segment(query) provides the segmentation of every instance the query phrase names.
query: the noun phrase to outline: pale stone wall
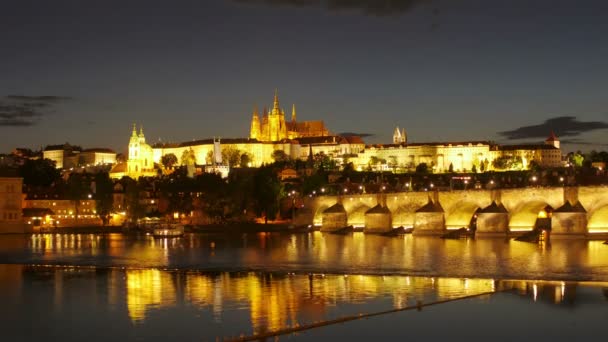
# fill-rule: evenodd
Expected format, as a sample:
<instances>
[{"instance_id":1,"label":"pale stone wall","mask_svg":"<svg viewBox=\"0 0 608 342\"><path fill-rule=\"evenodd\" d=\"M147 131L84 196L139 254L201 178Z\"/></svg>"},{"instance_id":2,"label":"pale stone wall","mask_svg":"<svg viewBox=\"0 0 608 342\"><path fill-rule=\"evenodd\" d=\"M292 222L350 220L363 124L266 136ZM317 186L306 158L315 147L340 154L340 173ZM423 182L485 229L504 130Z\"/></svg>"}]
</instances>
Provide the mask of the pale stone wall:
<instances>
[{"instance_id":1,"label":"pale stone wall","mask_svg":"<svg viewBox=\"0 0 608 342\"><path fill-rule=\"evenodd\" d=\"M322 221L321 232L329 232L333 231L338 230L347 226L347 217L346 212L338 213L333 212L331 213L323 213L322 217Z\"/></svg>"},{"instance_id":2,"label":"pale stone wall","mask_svg":"<svg viewBox=\"0 0 608 342\"><path fill-rule=\"evenodd\" d=\"M575 236L577 235L582 236L587 233L587 220L586 213L580 212L554 212L551 219L551 238L558 238L562 237Z\"/></svg>"},{"instance_id":3,"label":"pale stone wall","mask_svg":"<svg viewBox=\"0 0 608 342\"><path fill-rule=\"evenodd\" d=\"M369 233L381 233L390 232L393 228L392 222L392 218L390 213L366 213L365 216L365 225L364 232Z\"/></svg>"},{"instance_id":4,"label":"pale stone wall","mask_svg":"<svg viewBox=\"0 0 608 342\"><path fill-rule=\"evenodd\" d=\"M508 232L509 226L509 213L479 213L477 219L477 223L476 236L506 236Z\"/></svg>"},{"instance_id":5,"label":"pale stone wall","mask_svg":"<svg viewBox=\"0 0 608 342\"><path fill-rule=\"evenodd\" d=\"M431 164L435 166L434 172L447 172L451 163L455 171L471 170L474 164L479 169L480 163L487 159L490 165L496 155L490 152L490 145L478 143L463 144L412 145L377 147L369 147L356 158L351 161L360 169L365 169L373 156L375 157L389 161L394 157L399 167L412 168L421 163L426 163L430 168Z\"/></svg>"},{"instance_id":6,"label":"pale stone wall","mask_svg":"<svg viewBox=\"0 0 608 342\"><path fill-rule=\"evenodd\" d=\"M416 212L415 217L413 235L439 235L445 233L445 227L444 212Z\"/></svg>"},{"instance_id":7,"label":"pale stone wall","mask_svg":"<svg viewBox=\"0 0 608 342\"><path fill-rule=\"evenodd\" d=\"M61 169L63 168L63 166L64 150L62 149L60 150L53 150L43 151L43 157L44 159L48 159L54 161L56 165L56 168Z\"/></svg>"}]
</instances>

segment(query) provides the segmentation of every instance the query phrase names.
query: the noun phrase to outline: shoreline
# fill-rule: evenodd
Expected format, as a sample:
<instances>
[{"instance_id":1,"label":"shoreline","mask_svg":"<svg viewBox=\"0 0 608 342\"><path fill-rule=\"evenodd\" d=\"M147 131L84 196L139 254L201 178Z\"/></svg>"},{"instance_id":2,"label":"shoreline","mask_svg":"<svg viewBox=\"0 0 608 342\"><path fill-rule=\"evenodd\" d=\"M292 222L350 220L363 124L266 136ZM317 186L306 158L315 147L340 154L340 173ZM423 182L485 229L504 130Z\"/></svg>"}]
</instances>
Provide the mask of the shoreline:
<instances>
[{"instance_id":1,"label":"shoreline","mask_svg":"<svg viewBox=\"0 0 608 342\"><path fill-rule=\"evenodd\" d=\"M296 231L288 227L288 223L282 222L280 223L270 223L266 224L260 223L240 223L220 224L198 225L185 225L185 233L245 233L276 232L285 232ZM66 227L57 227L41 229L23 233L13 233L16 234L101 234L114 233L133 234L144 233L147 231L142 228L126 228L122 226L70 226Z\"/></svg>"}]
</instances>

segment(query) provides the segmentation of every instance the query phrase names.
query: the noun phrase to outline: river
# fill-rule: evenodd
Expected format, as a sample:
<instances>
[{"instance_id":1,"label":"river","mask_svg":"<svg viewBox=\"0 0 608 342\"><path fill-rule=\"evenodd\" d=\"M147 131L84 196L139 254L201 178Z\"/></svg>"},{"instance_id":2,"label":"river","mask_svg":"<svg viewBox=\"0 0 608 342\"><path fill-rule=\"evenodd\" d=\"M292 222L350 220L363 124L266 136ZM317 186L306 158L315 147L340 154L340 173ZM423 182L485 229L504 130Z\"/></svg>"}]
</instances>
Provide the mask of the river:
<instances>
[{"instance_id":1,"label":"river","mask_svg":"<svg viewBox=\"0 0 608 342\"><path fill-rule=\"evenodd\" d=\"M534 244L497 239L459 240L407 236L389 237L362 234L336 235L315 232L303 234L273 233L241 234L190 234L178 239L155 239L146 235L98 234L45 234L0 236L0 318L7 340L36 340L49 338L63 341L100 340L211 340L257 335L288 329L280 338L302 340L327 340L343 337L358 340L374 338L460 338L512 340L523 334L556 340L591 337L602 332L608 313L608 246L598 241L554 241L550 244ZM306 328L319 322L355 318L388 310L397 312L311 329ZM439 305L425 306L439 301L449 301ZM438 324L448 329L434 329Z\"/></svg>"}]
</instances>

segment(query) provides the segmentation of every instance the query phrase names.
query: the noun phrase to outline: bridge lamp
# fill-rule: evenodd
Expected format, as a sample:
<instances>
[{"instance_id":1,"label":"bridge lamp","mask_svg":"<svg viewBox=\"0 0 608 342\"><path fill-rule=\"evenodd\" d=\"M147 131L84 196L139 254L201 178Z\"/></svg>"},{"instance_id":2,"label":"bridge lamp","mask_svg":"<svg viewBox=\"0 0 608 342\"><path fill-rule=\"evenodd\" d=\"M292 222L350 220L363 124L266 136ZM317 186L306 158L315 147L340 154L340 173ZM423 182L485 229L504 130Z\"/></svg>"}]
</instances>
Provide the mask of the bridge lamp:
<instances>
[{"instance_id":1,"label":"bridge lamp","mask_svg":"<svg viewBox=\"0 0 608 342\"><path fill-rule=\"evenodd\" d=\"M348 191L348 190L346 187L344 190L344 193L347 193Z\"/></svg>"},{"instance_id":2,"label":"bridge lamp","mask_svg":"<svg viewBox=\"0 0 608 342\"><path fill-rule=\"evenodd\" d=\"M564 180L564 177L560 177L559 180L561 182L565 181Z\"/></svg>"},{"instance_id":3,"label":"bridge lamp","mask_svg":"<svg viewBox=\"0 0 608 342\"><path fill-rule=\"evenodd\" d=\"M535 176L533 176L532 179L533 182L536 182L537 181L537 177Z\"/></svg>"},{"instance_id":4,"label":"bridge lamp","mask_svg":"<svg viewBox=\"0 0 608 342\"><path fill-rule=\"evenodd\" d=\"M430 187L433 188L434 186L433 182L432 184L431 182Z\"/></svg>"},{"instance_id":5,"label":"bridge lamp","mask_svg":"<svg viewBox=\"0 0 608 342\"><path fill-rule=\"evenodd\" d=\"M325 188L321 188L321 192L324 193L325 192Z\"/></svg>"}]
</instances>

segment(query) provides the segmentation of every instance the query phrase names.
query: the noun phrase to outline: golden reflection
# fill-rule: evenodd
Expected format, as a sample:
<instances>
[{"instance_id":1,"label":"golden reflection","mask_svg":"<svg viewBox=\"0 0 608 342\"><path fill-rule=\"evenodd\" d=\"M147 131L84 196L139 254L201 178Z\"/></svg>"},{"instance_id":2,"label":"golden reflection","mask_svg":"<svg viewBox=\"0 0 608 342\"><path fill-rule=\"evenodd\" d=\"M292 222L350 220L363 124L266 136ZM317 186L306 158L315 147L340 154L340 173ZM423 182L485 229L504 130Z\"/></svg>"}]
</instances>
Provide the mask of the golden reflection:
<instances>
[{"instance_id":1,"label":"golden reflection","mask_svg":"<svg viewBox=\"0 0 608 342\"><path fill-rule=\"evenodd\" d=\"M491 292L495 289L494 279L470 279L356 275L334 275L312 274L306 275L284 274L265 274L253 273L233 274L225 273L213 275L192 273L187 273L183 282L175 280L177 273L150 269L148 270L126 270L127 304L129 317L135 322L144 320L149 310L177 305L176 293L183 295L183 300L193 306L211 311L216 322L222 322L222 316L226 310L247 310L251 321L252 333L261 333L309 323L340 316L338 310L340 304L361 305L361 312L378 310L364 306L369 301L386 298L393 308L402 308L414 305L419 301L424 302L456 298L463 296Z\"/></svg>"},{"instance_id":2,"label":"golden reflection","mask_svg":"<svg viewBox=\"0 0 608 342\"><path fill-rule=\"evenodd\" d=\"M144 319L149 308L170 306L175 304L176 300L176 293L171 274L154 269L147 269L143 270L126 270L127 300L127 306L129 317L135 322L139 321Z\"/></svg>"}]
</instances>

